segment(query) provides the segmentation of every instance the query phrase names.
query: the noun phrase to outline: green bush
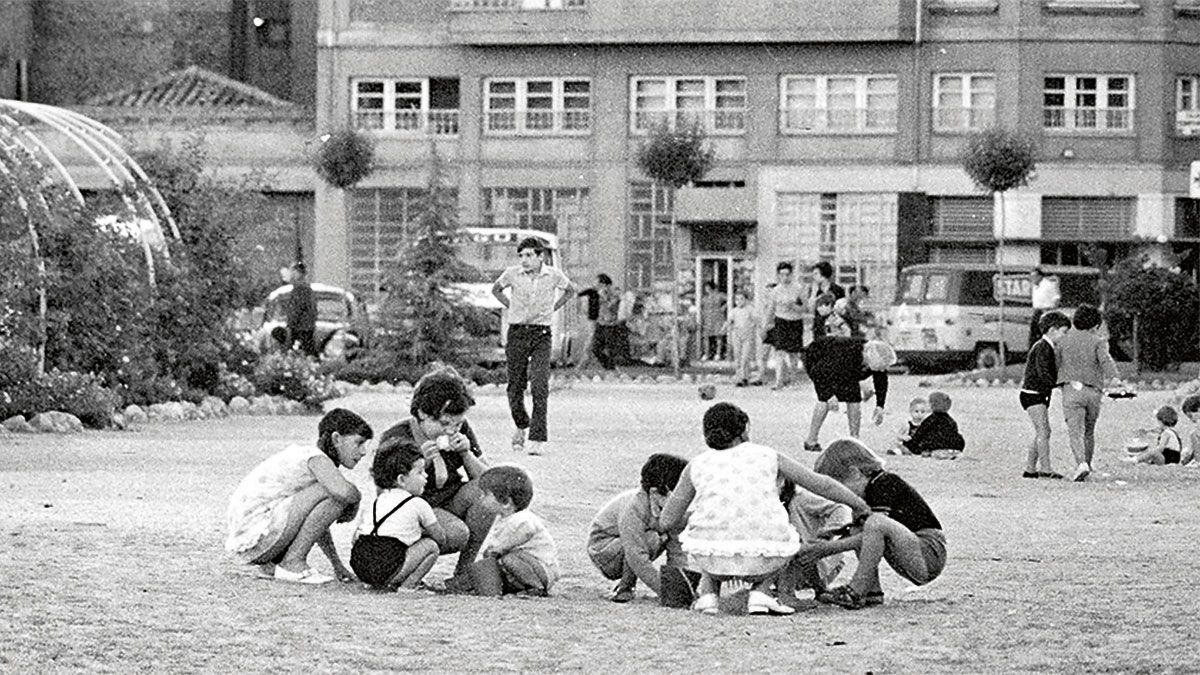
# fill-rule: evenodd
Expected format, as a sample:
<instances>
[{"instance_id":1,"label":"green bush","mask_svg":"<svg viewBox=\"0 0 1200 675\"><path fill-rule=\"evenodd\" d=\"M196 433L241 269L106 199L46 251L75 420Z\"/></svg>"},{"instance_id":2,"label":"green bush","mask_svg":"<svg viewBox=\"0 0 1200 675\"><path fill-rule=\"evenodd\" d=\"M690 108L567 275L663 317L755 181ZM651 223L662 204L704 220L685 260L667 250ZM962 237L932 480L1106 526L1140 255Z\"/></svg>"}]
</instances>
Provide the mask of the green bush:
<instances>
[{"instance_id":1,"label":"green bush","mask_svg":"<svg viewBox=\"0 0 1200 675\"><path fill-rule=\"evenodd\" d=\"M333 386L333 379L322 373L318 362L294 351L285 351L265 355L258 363L254 373L253 382L260 392L269 395L279 395L314 407L337 396Z\"/></svg>"},{"instance_id":2,"label":"green bush","mask_svg":"<svg viewBox=\"0 0 1200 675\"><path fill-rule=\"evenodd\" d=\"M1161 267L1150 265L1143 259L1127 259L1119 263L1107 274L1105 283L1106 313L1110 333L1116 340L1132 342L1134 316L1138 318L1138 359L1143 366L1153 370L1167 369L1195 355L1197 346L1197 313L1200 308L1196 284L1186 275Z\"/></svg>"},{"instance_id":3,"label":"green bush","mask_svg":"<svg viewBox=\"0 0 1200 675\"><path fill-rule=\"evenodd\" d=\"M119 395L104 386L99 378L92 375L53 370L43 375L11 387L6 387L0 395L0 420L16 415L31 416L42 412L59 411L75 415L84 425L94 428L103 428L110 424L119 402Z\"/></svg>"},{"instance_id":4,"label":"green bush","mask_svg":"<svg viewBox=\"0 0 1200 675\"><path fill-rule=\"evenodd\" d=\"M413 384L434 367L437 362L422 364L397 363L394 358L376 353L372 353L350 362L331 362L322 364L321 371L335 380L358 384L380 382L388 382L394 384L405 382ZM504 366L490 368L480 365L458 367L459 374L476 384L498 384L506 382L506 371Z\"/></svg>"}]
</instances>

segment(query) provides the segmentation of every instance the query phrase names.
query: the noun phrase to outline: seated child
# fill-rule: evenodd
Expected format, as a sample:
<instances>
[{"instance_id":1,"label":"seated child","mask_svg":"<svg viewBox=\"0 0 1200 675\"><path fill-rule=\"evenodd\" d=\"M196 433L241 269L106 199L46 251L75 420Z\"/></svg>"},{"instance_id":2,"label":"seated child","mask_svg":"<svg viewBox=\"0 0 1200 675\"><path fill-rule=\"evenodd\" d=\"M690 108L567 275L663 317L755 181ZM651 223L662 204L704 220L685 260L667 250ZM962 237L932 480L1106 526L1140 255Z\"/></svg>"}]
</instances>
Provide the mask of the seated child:
<instances>
[{"instance_id":1,"label":"seated child","mask_svg":"<svg viewBox=\"0 0 1200 675\"><path fill-rule=\"evenodd\" d=\"M360 580L376 587L415 589L437 561L440 549L445 543L446 535L431 506L421 496L426 485L426 462L417 446L412 442L397 441L383 444L377 451L371 468L371 475L379 492L368 515L368 509L361 510L352 545L351 566Z\"/></svg>"},{"instance_id":2,"label":"seated child","mask_svg":"<svg viewBox=\"0 0 1200 675\"><path fill-rule=\"evenodd\" d=\"M1174 428L1178 422L1178 412L1171 406L1162 406L1156 413L1156 419L1158 423L1155 444L1137 455L1127 457L1126 461L1156 465L1173 464L1180 464L1182 457L1182 442L1178 433Z\"/></svg>"},{"instance_id":3,"label":"seated child","mask_svg":"<svg viewBox=\"0 0 1200 675\"><path fill-rule=\"evenodd\" d=\"M1184 414L1193 425L1192 429L1189 435L1189 442L1181 458L1181 464L1188 465L1194 461L1197 450L1200 450L1200 395L1189 395L1183 402L1181 408Z\"/></svg>"},{"instance_id":4,"label":"seated child","mask_svg":"<svg viewBox=\"0 0 1200 675\"><path fill-rule=\"evenodd\" d=\"M666 500L677 483L688 460L674 455L657 453L650 456L641 469L641 488L628 490L616 496L598 512L591 524L587 550L590 559L607 579L618 581L609 597L613 602L624 603L633 599L636 582L640 578L666 605L667 601L660 584L660 574L652 562L665 552L668 566L682 567L686 562L677 539L659 532L659 515ZM687 598L683 606L689 606L692 598Z\"/></svg>"},{"instance_id":5,"label":"seated child","mask_svg":"<svg viewBox=\"0 0 1200 675\"><path fill-rule=\"evenodd\" d=\"M909 455L913 454L907 445L920 425L930 413L929 401L925 397L917 396L910 400L909 407L910 419L898 430L895 447L889 449L888 454L895 455Z\"/></svg>"},{"instance_id":6,"label":"seated child","mask_svg":"<svg viewBox=\"0 0 1200 675\"><path fill-rule=\"evenodd\" d=\"M930 457L935 451L946 450L961 452L965 446L964 440L958 429L957 422L948 414L952 401L948 395L942 392L932 392L928 399L931 412L925 418L904 445L911 453Z\"/></svg>"},{"instance_id":7,"label":"seated child","mask_svg":"<svg viewBox=\"0 0 1200 675\"><path fill-rule=\"evenodd\" d=\"M802 545L820 540L826 533L849 525L852 520L851 511L846 505L833 502L803 489L797 488L792 482L786 482L780 492L780 499L787 506L790 522L800 535ZM799 587L812 589L817 596L824 592L841 571L844 565L844 554L835 554L816 561L801 561L794 558L781 574L777 583L778 594L785 601L795 599L795 590Z\"/></svg>"},{"instance_id":8,"label":"seated child","mask_svg":"<svg viewBox=\"0 0 1200 675\"><path fill-rule=\"evenodd\" d=\"M826 317L824 326L826 335L830 336L853 337L853 331L849 323L846 319L846 315L848 310L848 299L842 298L836 300L833 305L831 313Z\"/></svg>"},{"instance_id":9,"label":"seated child","mask_svg":"<svg viewBox=\"0 0 1200 675\"><path fill-rule=\"evenodd\" d=\"M749 442L747 414L735 405L722 402L709 407L703 418L703 430L709 450L691 459L663 508L659 523L666 532L682 532L679 537L683 550L702 573L693 609L706 614L719 613L721 594L730 594L735 586L748 587L747 613L787 615L795 611L766 592L800 548L799 535L789 522L787 511L779 499L779 478L783 478L831 500L843 503L864 514L869 510L866 502L837 482L817 474L792 459L772 449Z\"/></svg>"},{"instance_id":10,"label":"seated child","mask_svg":"<svg viewBox=\"0 0 1200 675\"><path fill-rule=\"evenodd\" d=\"M898 475L885 471L883 461L857 439L848 438L835 441L817 457L814 468L817 472L834 478L866 501L873 511L862 524L860 532L840 539L806 545L799 556L801 560L816 559L853 549L858 554L858 566L850 582L819 596L818 600L852 609L881 604L884 598L879 579L878 566L883 559L900 575L917 585L927 584L939 576L946 562L946 540L939 521L921 495Z\"/></svg>"},{"instance_id":11,"label":"seated child","mask_svg":"<svg viewBox=\"0 0 1200 675\"><path fill-rule=\"evenodd\" d=\"M533 496L532 480L526 471L514 465L501 465L487 469L478 479L485 506L498 515L482 545L480 559L472 564L465 575L456 576L447 581L447 590L454 592L472 592L489 597L517 593L545 597L559 576L556 545L541 518L527 510Z\"/></svg>"}]
</instances>

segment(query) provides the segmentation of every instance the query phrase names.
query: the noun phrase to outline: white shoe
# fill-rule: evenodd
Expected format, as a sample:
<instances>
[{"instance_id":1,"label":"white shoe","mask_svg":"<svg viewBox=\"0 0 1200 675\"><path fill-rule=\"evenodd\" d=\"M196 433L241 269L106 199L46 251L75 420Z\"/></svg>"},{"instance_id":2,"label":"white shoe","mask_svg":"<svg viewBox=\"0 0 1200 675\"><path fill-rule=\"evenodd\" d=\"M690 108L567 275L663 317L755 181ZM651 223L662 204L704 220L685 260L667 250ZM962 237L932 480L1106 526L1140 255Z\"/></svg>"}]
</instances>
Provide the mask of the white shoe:
<instances>
[{"instance_id":1,"label":"white shoe","mask_svg":"<svg viewBox=\"0 0 1200 675\"><path fill-rule=\"evenodd\" d=\"M692 609L705 614L714 615L719 612L719 599L716 593L707 593L699 596L693 604Z\"/></svg>"},{"instance_id":2,"label":"white shoe","mask_svg":"<svg viewBox=\"0 0 1200 675\"><path fill-rule=\"evenodd\" d=\"M531 440L527 442L526 447L527 454L532 455L542 455L546 450L546 441L539 441Z\"/></svg>"},{"instance_id":3,"label":"white shoe","mask_svg":"<svg viewBox=\"0 0 1200 675\"><path fill-rule=\"evenodd\" d=\"M795 609L787 605L781 603L773 597L761 591L750 591L747 601L747 613L753 615L790 615L795 613Z\"/></svg>"},{"instance_id":4,"label":"white shoe","mask_svg":"<svg viewBox=\"0 0 1200 675\"><path fill-rule=\"evenodd\" d=\"M321 574L310 568L304 570L300 572L293 572L285 569L280 566L276 566L274 573L274 580L311 585L318 585L333 582L334 578Z\"/></svg>"},{"instance_id":5,"label":"white shoe","mask_svg":"<svg viewBox=\"0 0 1200 675\"><path fill-rule=\"evenodd\" d=\"M1080 463L1077 467L1073 475L1071 480L1075 482L1084 482L1091 472L1091 467L1086 463Z\"/></svg>"}]
</instances>

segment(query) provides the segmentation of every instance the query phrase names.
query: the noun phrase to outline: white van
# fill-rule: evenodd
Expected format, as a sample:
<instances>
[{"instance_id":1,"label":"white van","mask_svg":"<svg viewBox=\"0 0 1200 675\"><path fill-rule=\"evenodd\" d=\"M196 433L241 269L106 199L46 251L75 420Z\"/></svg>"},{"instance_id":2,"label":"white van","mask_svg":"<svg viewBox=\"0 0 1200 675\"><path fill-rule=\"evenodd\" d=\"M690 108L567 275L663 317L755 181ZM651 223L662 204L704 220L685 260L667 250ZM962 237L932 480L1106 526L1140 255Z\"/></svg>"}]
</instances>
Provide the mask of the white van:
<instances>
[{"instance_id":1,"label":"white van","mask_svg":"<svg viewBox=\"0 0 1200 675\"><path fill-rule=\"evenodd\" d=\"M886 313L887 338L904 364L920 367L994 367L1000 363L999 347L1002 333L1005 348L1010 357L1020 358L1029 349L1028 336L1032 315L1030 274L1034 266L1006 266L1004 276L1000 277L996 265L961 263L931 263L911 266L901 271L895 304ZM1099 272L1092 267L1039 266L1047 276L1058 278L1062 310L1069 314L1080 304L1099 304ZM1003 328L1000 321L999 297L1005 298Z\"/></svg>"},{"instance_id":2,"label":"white van","mask_svg":"<svg viewBox=\"0 0 1200 675\"><path fill-rule=\"evenodd\" d=\"M494 346L483 360L503 364L507 332L507 312L491 293L493 282L507 267L519 265L516 246L522 239L532 236L540 238L546 245L545 264L555 267L561 267L557 235L535 230L504 227L497 228L465 227L463 231L466 236L459 242L459 259L482 272L483 282L456 284L455 287L463 291L468 303L496 313L496 332ZM577 303L571 302L554 314L551 327L552 333L551 364L567 364L572 358L572 337L568 330L570 314Z\"/></svg>"}]
</instances>

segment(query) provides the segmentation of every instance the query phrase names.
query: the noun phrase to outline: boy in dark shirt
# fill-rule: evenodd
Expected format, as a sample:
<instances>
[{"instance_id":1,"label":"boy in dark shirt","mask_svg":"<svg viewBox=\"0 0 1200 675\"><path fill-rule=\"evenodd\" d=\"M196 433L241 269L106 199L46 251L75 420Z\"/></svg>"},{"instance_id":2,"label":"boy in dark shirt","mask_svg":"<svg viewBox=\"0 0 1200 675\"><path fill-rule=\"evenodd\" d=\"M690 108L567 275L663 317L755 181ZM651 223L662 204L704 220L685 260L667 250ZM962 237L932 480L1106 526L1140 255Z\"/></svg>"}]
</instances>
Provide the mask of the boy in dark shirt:
<instances>
[{"instance_id":1,"label":"boy in dark shirt","mask_svg":"<svg viewBox=\"0 0 1200 675\"><path fill-rule=\"evenodd\" d=\"M817 597L819 601L854 609L883 603L878 571L879 564L883 559L900 575L917 585L927 584L939 576L946 562L946 539L939 521L921 495L898 475L884 471L883 461L857 439L841 439L834 442L816 459L814 470L837 480L866 501L873 511L861 524L861 531L841 539L802 545L796 559L805 562L848 550L857 551L858 567L848 585L833 588Z\"/></svg>"},{"instance_id":2,"label":"boy in dark shirt","mask_svg":"<svg viewBox=\"0 0 1200 675\"><path fill-rule=\"evenodd\" d=\"M1025 469L1022 475L1026 478L1044 478L1061 479L1062 475L1052 471L1050 460L1050 438L1051 432L1048 416L1051 393L1058 383L1057 364L1055 345L1067 332L1070 327L1070 320L1061 312L1051 311L1043 314L1039 322L1042 335L1031 347L1026 357L1025 370L1020 392L1020 403L1030 418L1034 431L1034 436L1028 449Z\"/></svg>"},{"instance_id":3,"label":"boy in dark shirt","mask_svg":"<svg viewBox=\"0 0 1200 675\"><path fill-rule=\"evenodd\" d=\"M811 420L809 434L804 444L806 451L820 452L819 432L835 399L847 404L848 425L851 436L859 436L861 421L861 407L864 397L860 382L868 378L872 378L876 406L872 418L876 425L881 424L888 391L888 375L886 369L896 362L895 352L889 345L877 340L868 341L858 337L824 336L816 339L806 348L804 363L818 398Z\"/></svg>"},{"instance_id":4,"label":"boy in dark shirt","mask_svg":"<svg viewBox=\"0 0 1200 675\"><path fill-rule=\"evenodd\" d=\"M910 439L903 445L914 454L927 455L937 450L948 450L963 451L965 443L956 422L948 413L952 403L949 396L942 392L932 392L928 398L931 412L912 433Z\"/></svg>"}]
</instances>

